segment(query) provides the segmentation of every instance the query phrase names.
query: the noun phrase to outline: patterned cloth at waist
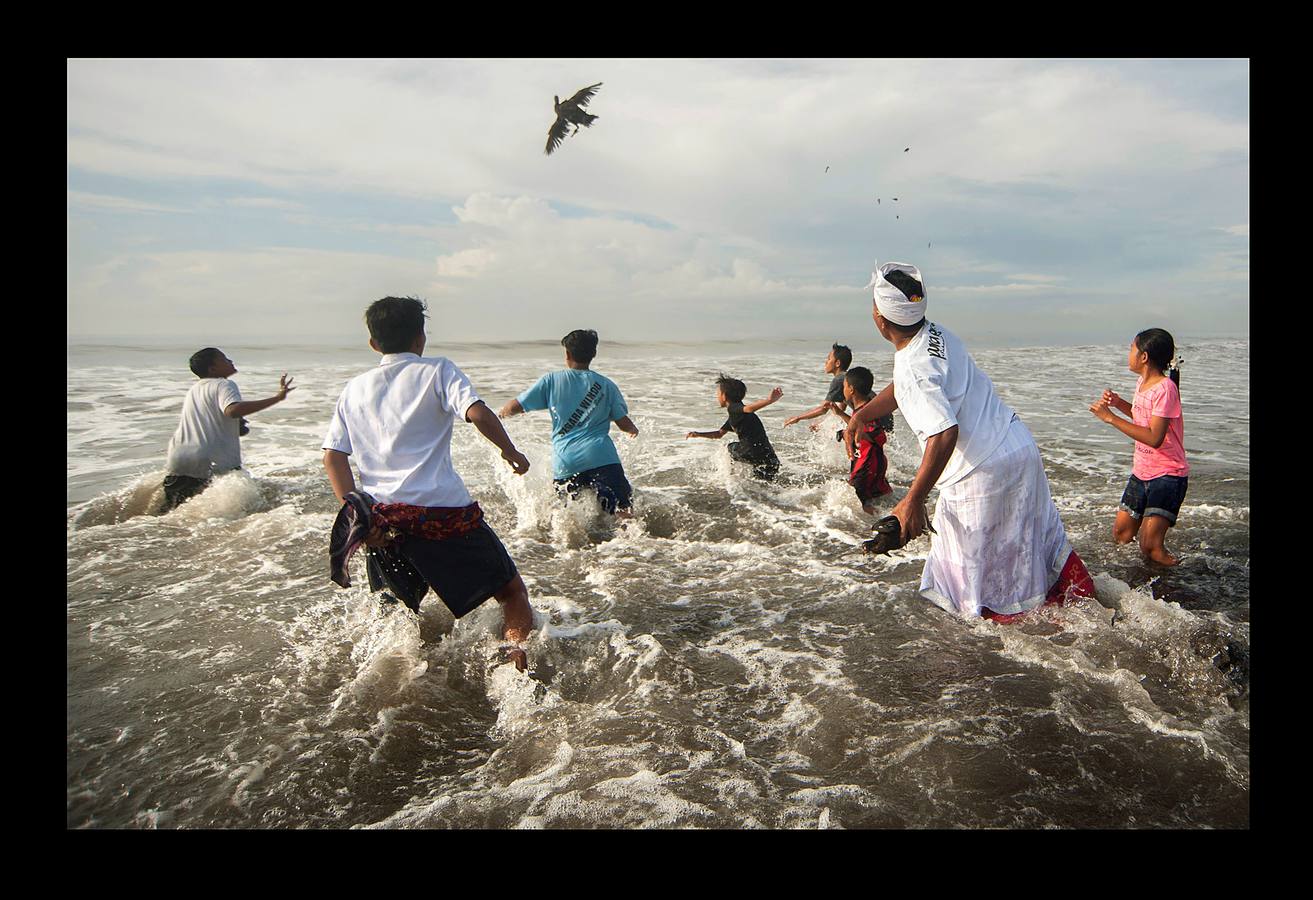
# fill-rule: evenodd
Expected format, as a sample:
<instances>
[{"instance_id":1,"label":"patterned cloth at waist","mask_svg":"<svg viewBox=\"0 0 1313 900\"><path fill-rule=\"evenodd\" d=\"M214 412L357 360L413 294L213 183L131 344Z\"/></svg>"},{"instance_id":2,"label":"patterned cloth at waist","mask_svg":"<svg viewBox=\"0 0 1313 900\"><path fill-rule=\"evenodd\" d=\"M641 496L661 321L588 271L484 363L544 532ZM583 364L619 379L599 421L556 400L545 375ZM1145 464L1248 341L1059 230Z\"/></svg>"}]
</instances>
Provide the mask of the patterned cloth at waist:
<instances>
[{"instance_id":1,"label":"patterned cloth at waist","mask_svg":"<svg viewBox=\"0 0 1313 900\"><path fill-rule=\"evenodd\" d=\"M475 502L465 507L425 507L399 503L375 504L371 510L371 524L385 530L428 540L443 540L462 536L482 526L484 519L479 503Z\"/></svg>"}]
</instances>

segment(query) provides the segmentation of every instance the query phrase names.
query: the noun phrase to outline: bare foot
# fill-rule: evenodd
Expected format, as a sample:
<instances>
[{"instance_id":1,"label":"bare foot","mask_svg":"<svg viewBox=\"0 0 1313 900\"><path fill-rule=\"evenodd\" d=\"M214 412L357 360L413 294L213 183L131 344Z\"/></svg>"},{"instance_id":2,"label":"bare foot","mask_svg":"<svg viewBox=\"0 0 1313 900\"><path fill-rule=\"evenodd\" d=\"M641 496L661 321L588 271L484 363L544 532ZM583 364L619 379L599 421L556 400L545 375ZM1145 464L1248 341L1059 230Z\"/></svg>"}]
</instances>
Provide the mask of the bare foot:
<instances>
[{"instance_id":1,"label":"bare foot","mask_svg":"<svg viewBox=\"0 0 1313 900\"><path fill-rule=\"evenodd\" d=\"M511 646L504 646L499 648L504 658L508 661L513 661L518 671L524 673L527 669L527 654L522 648Z\"/></svg>"},{"instance_id":2,"label":"bare foot","mask_svg":"<svg viewBox=\"0 0 1313 900\"><path fill-rule=\"evenodd\" d=\"M1146 554L1147 558L1156 563L1166 566L1174 566L1178 565L1180 561L1177 557L1173 556L1163 548L1156 548Z\"/></svg>"}]
</instances>

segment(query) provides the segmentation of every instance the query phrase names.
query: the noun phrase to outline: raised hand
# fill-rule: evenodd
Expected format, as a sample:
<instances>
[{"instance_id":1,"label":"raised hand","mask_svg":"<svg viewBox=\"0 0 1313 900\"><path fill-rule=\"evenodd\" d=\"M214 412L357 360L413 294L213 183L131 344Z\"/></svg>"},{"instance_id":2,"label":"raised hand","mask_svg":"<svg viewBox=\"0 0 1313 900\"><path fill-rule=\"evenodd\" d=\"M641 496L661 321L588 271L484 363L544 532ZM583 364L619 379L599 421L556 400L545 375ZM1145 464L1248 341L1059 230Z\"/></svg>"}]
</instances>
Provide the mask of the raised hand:
<instances>
[{"instance_id":1,"label":"raised hand","mask_svg":"<svg viewBox=\"0 0 1313 900\"><path fill-rule=\"evenodd\" d=\"M293 378L289 377L286 373L283 373L280 379L280 384L278 392L279 399L285 399L288 393L296 388L292 384Z\"/></svg>"}]
</instances>

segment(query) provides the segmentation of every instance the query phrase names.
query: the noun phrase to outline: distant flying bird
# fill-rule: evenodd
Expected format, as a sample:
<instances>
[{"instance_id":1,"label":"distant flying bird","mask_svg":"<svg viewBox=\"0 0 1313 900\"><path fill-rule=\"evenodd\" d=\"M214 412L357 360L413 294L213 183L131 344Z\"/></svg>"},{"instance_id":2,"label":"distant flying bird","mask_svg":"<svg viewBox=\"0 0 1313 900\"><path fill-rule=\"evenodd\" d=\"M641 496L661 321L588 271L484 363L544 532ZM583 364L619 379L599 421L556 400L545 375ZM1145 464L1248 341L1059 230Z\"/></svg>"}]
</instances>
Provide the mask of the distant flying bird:
<instances>
[{"instance_id":1,"label":"distant flying bird","mask_svg":"<svg viewBox=\"0 0 1313 900\"><path fill-rule=\"evenodd\" d=\"M910 150L910 146L909 148L905 148L904 152L908 152Z\"/></svg>"},{"instance_id":2,"label":"distant flying bird","mask_svg":"<svg viewBox=\"0 0 1313 900\"><path fill-rule=\"evenodd\" d=\"M572 135L578 132L580 126L589 127L598 116L587 113L584 109L603 83L598 83L581 90L562 104L558 96L554 96L554 108L557 118L549 130L545 154L550 155L565 138L570 125L574 125L574 131L568 134Z\"/></svg>"},{"instance_id":3,"label":"distant flying bird","mask_svg":"<svg viewBox=\"0 0 1313 900\"><path fill-rule=\"evenodd\" d=\"M896 219L898 219L901 217L897 215L896 214Z\"/></svg>"},{"instance_id":4,"label":"distant flying bird","mask_svg":"<svg viewBox=\"0 0 1313 900\"><path fill-rule=\"evenodd\" d=\"M893 201L897 203L899 198L895 197L891 199L895 200Z\"/></svg>"},{"instance_id":5,"label":"distant flying bird","mask_svg":"<svg viewBox=\"0 0 1313 900\"><path fill-rule=\"evenodd\" d=\"M825 170L826 173L828 173L829 167L828 165Z\"/></svg>"},{"instance_id":6,"label":"distant flying bird","mask_svg":"<svg viewBox=\"0 0 1313 900\"><path fill-rule=\"evenodd\" d=\"M880 198L877 198L877 203L880 204L881 200Z\"/></svg>"}]
</instances>

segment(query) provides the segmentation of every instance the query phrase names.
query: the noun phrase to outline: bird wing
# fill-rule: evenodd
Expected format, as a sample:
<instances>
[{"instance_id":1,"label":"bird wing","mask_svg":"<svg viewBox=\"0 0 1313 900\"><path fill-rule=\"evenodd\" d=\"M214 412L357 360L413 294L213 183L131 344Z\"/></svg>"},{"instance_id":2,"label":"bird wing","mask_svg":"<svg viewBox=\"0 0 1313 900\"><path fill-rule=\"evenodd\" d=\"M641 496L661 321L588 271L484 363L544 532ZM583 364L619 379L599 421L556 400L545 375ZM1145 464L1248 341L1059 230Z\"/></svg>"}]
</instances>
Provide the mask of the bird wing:
<instances>
[{"instance_id":1,"label":"bird wing","mask_svg":"<svg viewBox=\"0 0 1313 900\"><path fill-rule=\"evenodd\" d=\"M602 85L601 82L579 90L567 103L575 106L581 108L586 106Z\"/></svg>"},{"instance_id":2,"label":"bird wing","mask_svg":"<svg viewBox=\"0 0 1313 900\"><path fill-rule=\"evenodd\" d=\"M546 145L545 154L549 155L557 148L567 135L569 124L564 117L558 115L554 123L549 130L548 135L548 140Z\"/></svg>"}]
</instances>

